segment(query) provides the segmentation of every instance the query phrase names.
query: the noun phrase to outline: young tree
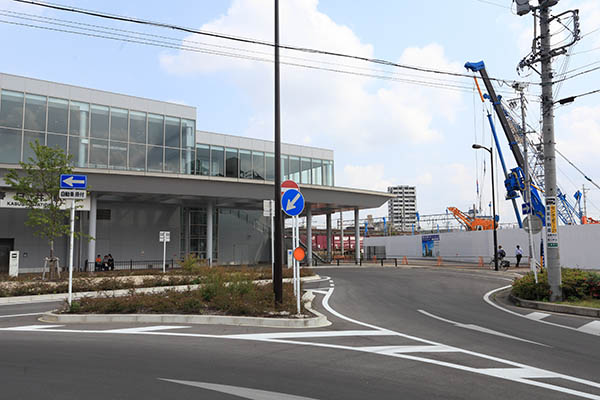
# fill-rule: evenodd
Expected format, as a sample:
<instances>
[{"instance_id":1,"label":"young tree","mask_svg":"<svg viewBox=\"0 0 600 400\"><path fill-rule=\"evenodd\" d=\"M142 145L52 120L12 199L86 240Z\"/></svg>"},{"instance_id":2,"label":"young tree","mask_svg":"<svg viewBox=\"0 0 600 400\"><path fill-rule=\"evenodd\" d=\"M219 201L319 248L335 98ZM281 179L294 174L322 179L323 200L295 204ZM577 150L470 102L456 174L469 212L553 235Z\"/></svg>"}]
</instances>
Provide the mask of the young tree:
<instances>
[{"instance_id":1,"label":"young tree","mask_svg":"<svg viewBox=\"0 0 600 400\"><path fill-rule=\"evenodd\" d=\"M34 156L29 158L26 162L20 162L20 170L11 169L4 177L5 182L16 192L15 200L29 209L28 218L25 224L33 228L36 235L48 241L50 249L49 265L50 279L54 279L58 274L57 259L54 254L54 243L57 238L68 235L70 231L70 226L68 222L68 210L62 208L65 201L59 197L60 183L60 175L73 173L70 164L71 156L67 156L62 149L44 146L37 141L29 144L34 152Z\"/></svg>"}]
</instances>

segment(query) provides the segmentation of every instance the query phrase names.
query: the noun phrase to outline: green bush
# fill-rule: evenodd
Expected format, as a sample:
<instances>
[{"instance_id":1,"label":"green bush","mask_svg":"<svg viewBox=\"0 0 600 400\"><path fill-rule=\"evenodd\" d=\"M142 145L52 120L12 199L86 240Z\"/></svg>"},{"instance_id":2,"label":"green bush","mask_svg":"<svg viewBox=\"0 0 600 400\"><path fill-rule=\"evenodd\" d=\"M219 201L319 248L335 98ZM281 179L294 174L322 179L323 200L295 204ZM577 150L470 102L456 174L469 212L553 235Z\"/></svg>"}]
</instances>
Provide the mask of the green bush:
<instances>
[{"instance_id":1,"label":"green bush","mask_svg":"<svg viewBox=\"0 0 600 400\"><path fill-rule=\"evenodd\" d=\"M562 285L561 284L562 295L565 300L573 301L592 298L600 299L600 274L590 271L578 269L563 268L561 273ZM544 271L538 274L538 284L535 283L534 274L531 272L520 278L515 279L512 286L512 294L517 297L528 300L547 301L549 300L551 292L548 282L547 272Z\"/></svg>"}]
</instances>

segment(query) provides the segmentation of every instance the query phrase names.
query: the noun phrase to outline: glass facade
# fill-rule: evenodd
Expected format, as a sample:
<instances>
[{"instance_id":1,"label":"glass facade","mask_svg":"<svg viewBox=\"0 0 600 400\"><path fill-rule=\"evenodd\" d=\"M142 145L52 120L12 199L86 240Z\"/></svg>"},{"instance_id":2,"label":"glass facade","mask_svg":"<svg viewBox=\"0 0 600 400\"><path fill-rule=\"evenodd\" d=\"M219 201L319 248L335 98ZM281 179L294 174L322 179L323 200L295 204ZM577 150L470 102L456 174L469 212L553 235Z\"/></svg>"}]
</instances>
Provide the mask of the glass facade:
<instances>
[{"instance_id":1,"label":"glass facade","mask_svg":"<svg viewBox=\"0 0 600 400\"><path fill-rule=\"evenodd\" d=\"M155 114L90 103L1 89L0 94L0 163L14 164L33 156L29 143L37 140L42 144L63 149L71 156L73 166L125 170L173 173L273 181L275 177L274 154L245 149L197 144L195 121L167 115ZM303 184L333 186L333 161L282 154L281 163L282 179L291 179Z\"/></svg>"}]
</instances>

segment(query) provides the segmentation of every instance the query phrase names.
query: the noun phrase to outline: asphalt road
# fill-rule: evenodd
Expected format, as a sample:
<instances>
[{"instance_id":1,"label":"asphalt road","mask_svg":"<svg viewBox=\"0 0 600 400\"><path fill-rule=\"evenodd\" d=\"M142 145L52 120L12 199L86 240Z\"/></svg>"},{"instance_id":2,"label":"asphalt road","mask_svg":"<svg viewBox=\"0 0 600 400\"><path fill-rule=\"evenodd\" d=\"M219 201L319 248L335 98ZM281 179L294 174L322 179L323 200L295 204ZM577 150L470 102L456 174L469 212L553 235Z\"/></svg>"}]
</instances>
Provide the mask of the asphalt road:
<instances>
[{"instance_id":1,"label":"asphalt road","mask_svg":"<svg viewBox=\"0 0 600 400\"><path fill-rule=\"evenodd\" d=\"M420 399L533 399L600 398L600 336L576 330L583 326L596 326L593 320L580 317L545 315L530 316L531 311L508 307L513 314L494 307L482 299L490 291L510 283L509 274L484 271L420 268L333 268L318 270L318 274L332 278L305 286L316 290L316 306L334 323L329 327L303 330L216 326L162 326L138 324L84 324L52 325L39 322L34 314L57 307L52 303L0 306L0 392L3 398L26 399L199 399Z\"/></svg>"}]
</instances>

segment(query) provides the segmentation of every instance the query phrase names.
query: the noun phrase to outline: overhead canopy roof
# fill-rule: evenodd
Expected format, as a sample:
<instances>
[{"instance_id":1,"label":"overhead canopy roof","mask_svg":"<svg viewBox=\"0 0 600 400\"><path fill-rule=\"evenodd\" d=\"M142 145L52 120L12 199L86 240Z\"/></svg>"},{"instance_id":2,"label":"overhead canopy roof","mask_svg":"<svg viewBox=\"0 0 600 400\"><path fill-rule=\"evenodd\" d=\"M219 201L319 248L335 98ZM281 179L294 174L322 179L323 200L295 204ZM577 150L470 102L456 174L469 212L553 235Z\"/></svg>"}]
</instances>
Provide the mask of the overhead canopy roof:
<instances>
[{"instance_id":1,"label":"overhead canopy roof","mask_svg":"<svg viewBox=\"0 0 600 400\"><path fill-rule=\"evenodd\" d=\"M192 207L196 206L201 207L206 201L212 201L217 207L247 209L263 209L262 200L274 198L273 183L255 180L187 175L154 174L150 173L76 168L75 172L86 174L88 178L88 190L97 194L100 201L148 202L174 204L179 204ZM394 196L389 193L346 188L306 185L301 185L301 191L314 215L344 210L377 208Z\"/></svg>"}]
</instances>

